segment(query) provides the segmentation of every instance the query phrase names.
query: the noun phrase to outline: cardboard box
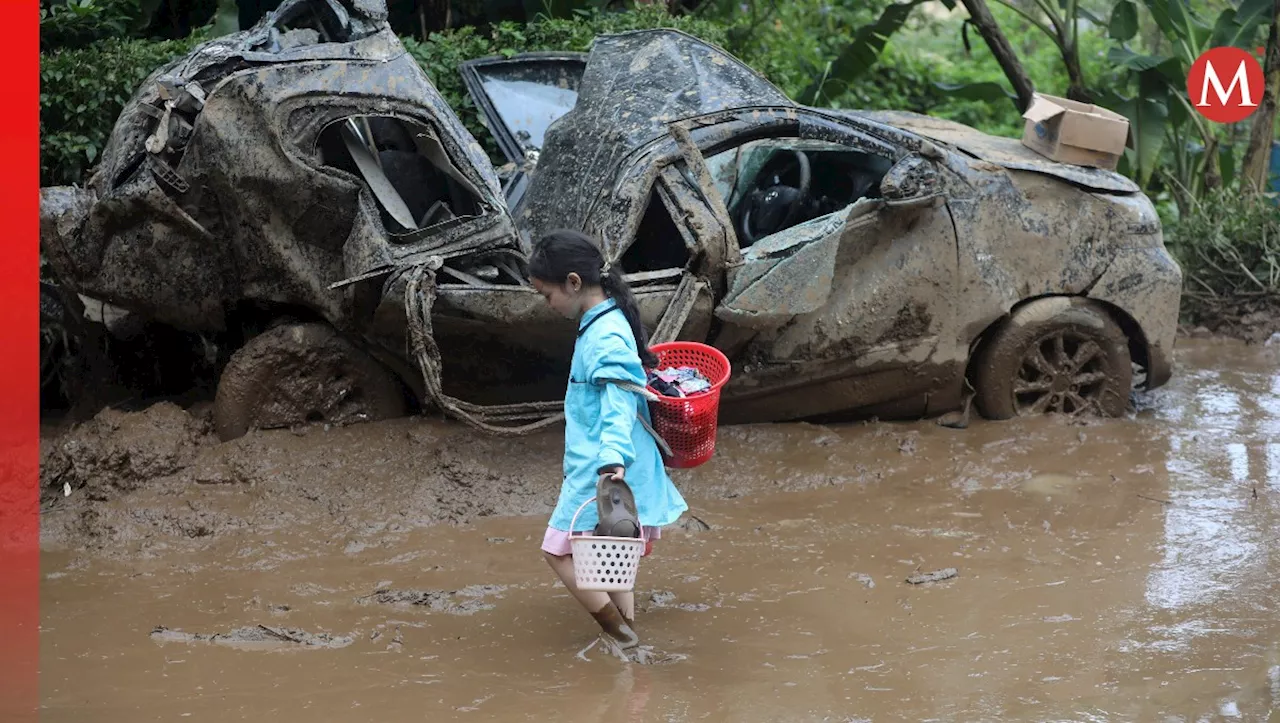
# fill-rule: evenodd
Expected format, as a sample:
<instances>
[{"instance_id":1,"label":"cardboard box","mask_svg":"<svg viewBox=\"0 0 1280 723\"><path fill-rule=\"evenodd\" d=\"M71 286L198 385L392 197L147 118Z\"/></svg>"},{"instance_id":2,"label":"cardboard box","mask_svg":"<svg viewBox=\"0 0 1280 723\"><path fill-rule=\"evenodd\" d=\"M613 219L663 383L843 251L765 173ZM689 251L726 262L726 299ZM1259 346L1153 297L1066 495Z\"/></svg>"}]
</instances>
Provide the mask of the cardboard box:
<instances>
[{"instance_id":1,"label":"cardboard box","mask_svg":"<svg viewBox=\"0 0 1280 723\"><path fill-rule=\"evenodd\" d=\"M1032 102L1022 116L1026 120L1022 141L1023 145L1052 160L1065 163L1114 170L1127 145L1129 137L1129 122L1125 117L1101 107L1035 92Z\"/></svg>"}]
</instances>

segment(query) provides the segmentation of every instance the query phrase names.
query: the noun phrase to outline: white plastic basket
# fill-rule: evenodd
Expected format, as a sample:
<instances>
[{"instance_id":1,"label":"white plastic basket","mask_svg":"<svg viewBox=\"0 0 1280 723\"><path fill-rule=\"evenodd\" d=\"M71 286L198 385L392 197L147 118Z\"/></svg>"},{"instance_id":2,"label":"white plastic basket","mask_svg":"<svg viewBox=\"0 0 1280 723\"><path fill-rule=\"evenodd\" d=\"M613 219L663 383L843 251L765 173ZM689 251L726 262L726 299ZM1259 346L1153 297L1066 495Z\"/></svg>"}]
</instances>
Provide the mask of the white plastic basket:
<instances>
[{"instance_id":1,"label":"white plastic basket","mask_svg":"<svg viewBox=\"0 0 1280 723\"><path fill-rule=\"evenodd\" d=\"M642 526L640 538L585 535L573 535L572 531L581 512L587 505L596 501L592 497L582 504L575 513L571 522L570 531L576 586L581 590L627 592L633 589L640 560L646 545Z\"/></svg>"}]
</instances>

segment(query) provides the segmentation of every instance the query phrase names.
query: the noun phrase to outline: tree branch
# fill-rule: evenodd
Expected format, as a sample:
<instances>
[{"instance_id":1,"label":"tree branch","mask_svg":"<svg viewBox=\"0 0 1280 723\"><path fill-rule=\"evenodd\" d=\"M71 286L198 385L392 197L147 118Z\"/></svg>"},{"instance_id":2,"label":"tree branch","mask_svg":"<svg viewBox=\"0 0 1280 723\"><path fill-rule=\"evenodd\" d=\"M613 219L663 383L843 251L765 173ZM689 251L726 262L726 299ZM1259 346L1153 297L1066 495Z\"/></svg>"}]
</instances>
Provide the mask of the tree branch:
<instances>
[{"instance_id":1,"label":"tree branch","mask_svg":"<svg viewBox=\"0 0 1280 723\"><path fill-rule=\"evenodd\" d=\"M1031 102L1034 91L1034 86L1012 47L995 20L984 0L962 0L974 25L981 35L1012 85L1017 96L1018 111L1025 111ZM1047 30L1043 25L1033 20L1043 30Z\"/></svg>"},{"instance_id":2,"label":"tree branch","mask_svg":"<svg viewBox=\"0 0 1280 723\"><path fill-rule=\"evenodd\" d=\"M1242 171L1246 187L1250 186L1257 192L1266 191L1278 100L1280 93L1280 28L1280 0L1274 0L1273 15L1267 43L1264 70L1264 92L1260 105L1253 115L1251 131L1243 162Z\"/></svg>"},{"instance_id":3,"label":"tree branch","mask_svg":"<svg viewBox=\"0 0 1280 723\"><path fill-rule=\"evenodd\" d=\"M995 0L1001 5L1016 13L1031 24L1040 30L1056 43L1059 41L1057 30L1031 14L1017 5L1007 0Z\"/></svg>"}]
</instances>

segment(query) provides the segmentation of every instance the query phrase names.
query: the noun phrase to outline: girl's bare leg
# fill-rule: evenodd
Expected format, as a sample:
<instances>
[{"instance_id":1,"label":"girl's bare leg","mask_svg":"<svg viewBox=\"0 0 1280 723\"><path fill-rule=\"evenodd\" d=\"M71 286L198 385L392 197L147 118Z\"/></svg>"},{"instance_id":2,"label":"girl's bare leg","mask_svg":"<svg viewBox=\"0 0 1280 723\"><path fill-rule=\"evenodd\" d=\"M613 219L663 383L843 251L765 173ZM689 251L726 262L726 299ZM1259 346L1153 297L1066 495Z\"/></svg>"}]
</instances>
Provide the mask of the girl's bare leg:
<instances>
[{"instance_id":1,"label":"girl's bare leg","mask_svg":"<svg viewBox=\"0 0 1280 723\"><path fill-rule=\"evenodd\" d=\"M544 557L565 586L586 611L590 613L604 631L612 637L623 649L633 647L639 643L639 639L628 621L634 617L633 597L629 592L627 596L632 599L631 616L624 618L624 612L611 598L611 594L599 591L584 591L576 588L572 557L569 555L557 556L544 552Z\"/></svg>"},{"instance_id":2,"label":"girl's bare leg","mask_svg":"<svg viewBox=\"0 0 1280 723\"><path fill-rule=\"evenodd\" d=\"M634 592L609 592L608 596L618 609L623 617L628 621L634 622L635 618L635 605Z\"/></svg>"}]
</instances>

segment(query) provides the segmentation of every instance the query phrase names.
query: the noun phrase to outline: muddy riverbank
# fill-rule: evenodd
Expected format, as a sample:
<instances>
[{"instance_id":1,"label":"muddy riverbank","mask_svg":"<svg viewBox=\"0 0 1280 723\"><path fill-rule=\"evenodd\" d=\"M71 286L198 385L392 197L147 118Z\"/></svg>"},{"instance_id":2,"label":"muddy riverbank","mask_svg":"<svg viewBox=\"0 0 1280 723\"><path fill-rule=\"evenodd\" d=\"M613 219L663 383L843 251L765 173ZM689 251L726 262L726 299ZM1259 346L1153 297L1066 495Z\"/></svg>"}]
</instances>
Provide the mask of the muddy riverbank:
<instances>
[{"instance_id":1,"label":"muddy riverbank","mask_svg":"<svg viewBox=\"0 0 1280 723\"><path fill-rule=\"evenodd\" d=\"M42 612L42 721L265 720L320 722L377 719L846 721L851 720L1268 720L1280 707L1280 348L1184 339L1171 386L1142 398L1132 419L1084 423L1046 418L950 429L933 424L769 425L725 429L714 462L674 477L691 501L691 515L665 534L640 570L638 628L650 648L650 665L625 664L592 647L591 622L552 581L536 549L558 486L559 440L555 433L519 441L481 438L454 424L416 418L345 428L276 431L217 445L202 411L161 404L140 413L113 413L45 440ZM954 567L951 579L912 585L908 577Z\"/></svg>"}]
</instances>

